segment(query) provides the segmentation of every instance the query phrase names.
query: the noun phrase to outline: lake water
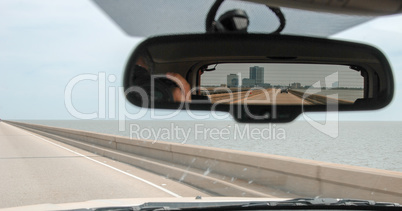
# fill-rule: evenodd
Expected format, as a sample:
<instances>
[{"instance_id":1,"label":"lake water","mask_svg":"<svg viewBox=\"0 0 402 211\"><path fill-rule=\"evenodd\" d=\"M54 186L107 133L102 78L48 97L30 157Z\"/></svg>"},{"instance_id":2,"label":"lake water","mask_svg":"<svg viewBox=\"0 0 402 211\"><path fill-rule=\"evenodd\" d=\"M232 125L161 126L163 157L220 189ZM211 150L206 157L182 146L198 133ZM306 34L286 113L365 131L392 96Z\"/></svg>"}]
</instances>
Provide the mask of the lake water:
<instances>
[{"instance_id":1,"label":"lake water","mask_svg":"<svg viewBox=\"0 0 402 211\"><path fill-rule=\"evenodd\" d=\"M402 122L339 122L337 137L333 138L321 132L312 126L308 122L300 121L284 124L272 124L266 125L254 124L250 125L237 123L232 121L171 121L161 120L156 122L152 121L130 121L122 122L125 128L119 127L119 122L111 120L25 120L25 122L104 133L139 138L213 147L271 154L343 164L398 171L402 172Z\"/></svg>"}]
</instances>

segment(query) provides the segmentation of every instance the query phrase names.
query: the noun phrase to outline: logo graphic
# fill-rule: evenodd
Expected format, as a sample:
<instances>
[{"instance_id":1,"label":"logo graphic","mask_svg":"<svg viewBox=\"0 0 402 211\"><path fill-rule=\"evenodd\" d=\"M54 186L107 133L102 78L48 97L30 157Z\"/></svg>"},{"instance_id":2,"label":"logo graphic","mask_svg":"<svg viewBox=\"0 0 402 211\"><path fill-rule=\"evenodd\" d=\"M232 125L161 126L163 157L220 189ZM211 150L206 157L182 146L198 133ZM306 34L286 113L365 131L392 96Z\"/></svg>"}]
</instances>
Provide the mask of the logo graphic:
<instances>
[{"instance_id":1,"label":"logo graphic","mask_svg":"<svg viewBox=\"0 0 402 211\"><path fill-rule=\"evenodd\" d=\"M339 104L333 99L338 99L338 94L332 94L326 95L325 103L327 108L325 120L325 123L323 124L310 118L304 111L305 102L311 100L312 96L316 95L324 90L320 87L325 87L333 83L338 81L338 72L337 72L325 77L325 82L324 86L322 86L321 81L318 81L312 85L309 89L307 89L303 96L302 104L303 104L302 110L303 112L302 114L305 120L312 126L321 132L333 138L338 137L339 133L339 114L338 110Z\"/></svg>"}]
</instances>

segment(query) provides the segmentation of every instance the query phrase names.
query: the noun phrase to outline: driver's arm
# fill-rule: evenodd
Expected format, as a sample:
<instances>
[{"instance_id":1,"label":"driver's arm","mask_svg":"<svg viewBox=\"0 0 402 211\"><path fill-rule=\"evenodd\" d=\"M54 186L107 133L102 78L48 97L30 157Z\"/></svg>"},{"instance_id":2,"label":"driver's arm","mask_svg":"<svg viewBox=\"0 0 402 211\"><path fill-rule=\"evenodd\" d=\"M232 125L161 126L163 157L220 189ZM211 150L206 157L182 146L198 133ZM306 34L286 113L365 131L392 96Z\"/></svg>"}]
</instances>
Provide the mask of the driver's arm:
<instances>
[{"instance_id":1,"label":"driver's arm","mask_svg":"<svg viewBox=\"0 0 402 211\"><path fill-rule=\"evenodd\" d=\"M191 88L189 84L180 74L170 72L166 74L167 78L168 78L173 81L179 86L174 88L173 87L172 94L175 102L191 102Z\"/></svg>"}]
</instances>

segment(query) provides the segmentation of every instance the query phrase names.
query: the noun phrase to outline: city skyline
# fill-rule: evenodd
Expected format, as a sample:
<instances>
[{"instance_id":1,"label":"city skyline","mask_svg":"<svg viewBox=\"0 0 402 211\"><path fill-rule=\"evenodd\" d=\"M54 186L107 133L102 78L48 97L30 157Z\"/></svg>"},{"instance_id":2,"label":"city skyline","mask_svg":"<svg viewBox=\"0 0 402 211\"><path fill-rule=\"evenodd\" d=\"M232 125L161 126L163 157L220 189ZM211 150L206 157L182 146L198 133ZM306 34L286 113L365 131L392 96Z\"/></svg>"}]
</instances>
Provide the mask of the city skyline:
<instances>
[{"instance_id":1,"label":"city skyline","mask_svg":"<svg viewBox=\"0 0 402 211\"><path fill-rule=\"evenodd\" d=\"M333 88L335 83L337 87L364 88L363 78L359 72L351 71L348 66L336 65L304 64L292 64L260 63L256 64L248 63L243 64L221 64L217 65L216 70L202 75L201 82L201 86L220 86L224 85L231 86L235 85L229 82L227 76L232 75L232 76L237 75L236 79L237 84L236 86L248 87L261 86L265 87L272 86L291 86L292 83L300 83L299 86L306 87L310 87L313 85L328 88ZM338 81L326 81L326 77L335 73L337 74Z\"/></svg>"}]
</instances>

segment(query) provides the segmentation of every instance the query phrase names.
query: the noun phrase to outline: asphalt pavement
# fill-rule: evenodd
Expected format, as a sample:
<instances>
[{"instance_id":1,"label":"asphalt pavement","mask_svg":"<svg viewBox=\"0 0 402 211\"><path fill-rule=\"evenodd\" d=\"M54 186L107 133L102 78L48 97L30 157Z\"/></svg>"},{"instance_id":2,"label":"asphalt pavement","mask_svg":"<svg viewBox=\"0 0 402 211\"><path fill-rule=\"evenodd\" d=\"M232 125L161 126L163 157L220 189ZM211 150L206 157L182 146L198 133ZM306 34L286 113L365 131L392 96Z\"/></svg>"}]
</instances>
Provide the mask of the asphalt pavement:
<instances>
[{"instance_id":1,"label":"asphalt pavement","mask_svg":"<svg viewBox=\"0 0 402 211\"><path fill-rule=\"evenodd\" d=\"M135 198L170 197L185 197L208 196L206 193L160 175L157 175L129 165L91 153L32 133L0 121L0 208L49 203L56 203L79 202L90 200L103 199Z\"/></svg>"}]
</instances>

